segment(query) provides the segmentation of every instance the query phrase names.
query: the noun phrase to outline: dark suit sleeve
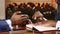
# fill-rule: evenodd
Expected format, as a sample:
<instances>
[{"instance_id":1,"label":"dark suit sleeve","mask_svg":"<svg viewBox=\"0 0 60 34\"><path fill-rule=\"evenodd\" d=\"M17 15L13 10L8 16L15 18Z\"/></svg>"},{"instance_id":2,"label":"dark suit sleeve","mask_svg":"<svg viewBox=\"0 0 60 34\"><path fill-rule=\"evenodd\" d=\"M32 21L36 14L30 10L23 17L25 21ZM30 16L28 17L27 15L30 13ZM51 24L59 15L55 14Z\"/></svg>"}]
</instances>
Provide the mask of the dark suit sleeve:
<instances>
[{"instance_id":1,"label":"dark suit sleeve","mask_svg":"<svg viewBox=\"0 0 60 34\"><path fill-rule=\"evenodd\" d=\"M7 21L2 21L1 19L0 24L0 32L9 31L11 30L9 26L6 22Z\"/></svg>"}]
</instances>

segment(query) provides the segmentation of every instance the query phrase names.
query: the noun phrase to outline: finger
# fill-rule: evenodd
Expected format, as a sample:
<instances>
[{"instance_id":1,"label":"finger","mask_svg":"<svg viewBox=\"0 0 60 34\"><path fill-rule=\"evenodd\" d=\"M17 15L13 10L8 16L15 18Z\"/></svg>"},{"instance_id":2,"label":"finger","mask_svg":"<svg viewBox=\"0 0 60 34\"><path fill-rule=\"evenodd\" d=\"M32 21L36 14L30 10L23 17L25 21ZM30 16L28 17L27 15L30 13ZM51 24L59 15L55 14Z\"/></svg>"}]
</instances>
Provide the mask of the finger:
<instances>
[{"instance_id":1,"label":"finger","mask_svg":"<svg viewBox=\"0 0 60 34\"><path fill-rule=\"evenodd\" d=\"M15 15L20 14L21 14L21 11L16 12L14 13Z\"/></svg>"}]
</instances>

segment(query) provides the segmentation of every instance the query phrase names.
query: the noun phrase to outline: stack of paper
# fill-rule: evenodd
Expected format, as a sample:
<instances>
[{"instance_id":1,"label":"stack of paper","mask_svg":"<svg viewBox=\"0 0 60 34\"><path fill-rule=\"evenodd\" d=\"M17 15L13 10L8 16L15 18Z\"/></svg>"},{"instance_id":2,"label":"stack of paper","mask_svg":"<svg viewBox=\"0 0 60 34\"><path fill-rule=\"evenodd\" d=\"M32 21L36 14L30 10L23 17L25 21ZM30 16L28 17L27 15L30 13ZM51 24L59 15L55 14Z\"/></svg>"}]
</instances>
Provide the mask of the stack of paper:
<instances>
[{"instance_id":1,"label":"stack of paper","mask_svg":"<svg viewBox=\"0 0 60 34\"><path fill-rule=\"evenodd\" d=\"M26 29L28 30L32 30L34 28L39 31L47 31L52 30L56 30L56 28L54 27L49 27L39 26L41 25L36 26L32 24L28 24L27 26L26 24Z\"/></svg>"}]
</instances>

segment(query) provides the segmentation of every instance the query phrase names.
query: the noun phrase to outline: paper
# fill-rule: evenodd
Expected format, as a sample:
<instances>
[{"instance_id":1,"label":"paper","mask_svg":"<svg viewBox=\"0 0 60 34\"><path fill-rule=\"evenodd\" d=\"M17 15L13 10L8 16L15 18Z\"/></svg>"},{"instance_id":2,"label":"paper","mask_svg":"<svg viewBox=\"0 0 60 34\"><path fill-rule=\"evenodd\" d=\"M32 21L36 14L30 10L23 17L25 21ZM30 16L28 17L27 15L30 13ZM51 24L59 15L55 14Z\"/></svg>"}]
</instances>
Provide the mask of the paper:
<instances>
[{"instance_id":1,"label":"paper","mask_svg":"<svg viewBox=\"0 0 60 34\"><path fill-rule=\"evenodd\" d=\"M33 29L33 26L36 30L41 31L45 31L52 30L56 30L56 28L54 27L46 27L39 25L36 26L32 24L29 24L25 26L29 28L27 29Z\"/></svg>"},{"instance_id":2,"label":"paper","mask_svg":"<svg viewBox=\"0 0 60 34\"><path fill-rule=\"evenodd\" d=\"M33 27L39 31L47 31L52 30L56 30L56 28L54 27L49 27L39 26L35 26Z\"/></svg>"}]
</instances>

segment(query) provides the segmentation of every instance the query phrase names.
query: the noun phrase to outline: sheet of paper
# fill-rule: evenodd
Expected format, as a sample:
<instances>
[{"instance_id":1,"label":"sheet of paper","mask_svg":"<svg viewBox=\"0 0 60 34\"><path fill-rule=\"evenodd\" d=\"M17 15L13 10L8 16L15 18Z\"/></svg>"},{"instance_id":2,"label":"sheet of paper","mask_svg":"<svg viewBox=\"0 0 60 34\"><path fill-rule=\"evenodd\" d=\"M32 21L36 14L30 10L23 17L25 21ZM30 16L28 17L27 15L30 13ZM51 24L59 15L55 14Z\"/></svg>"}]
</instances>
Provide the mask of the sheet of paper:
<instances>
[{"instance_id":1,"label":"sheet of paper","mask_svg":"<svg viewBox=\"0 0 60 34\"><path fill-rule=\"evenodd\" d=\"M39 31L45 31L52 30L56 30L56 28L54 27L45 27L40 25L36 26L32 24L29 24L25 26L32 29L33 27Z\"/></svg>"},{"instance_id":2,"label":"sheet of paper","mask_svg":"<svg viewBox=\"0 0 60 34\"><path fill-rule=\"evenodd\" d=\"M52 30L56 30L56 28L54 27L49 27L39 26L35 26L33 27L39 31L47 31Z\"/></svg>"}]
</instances>

